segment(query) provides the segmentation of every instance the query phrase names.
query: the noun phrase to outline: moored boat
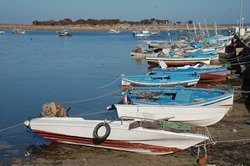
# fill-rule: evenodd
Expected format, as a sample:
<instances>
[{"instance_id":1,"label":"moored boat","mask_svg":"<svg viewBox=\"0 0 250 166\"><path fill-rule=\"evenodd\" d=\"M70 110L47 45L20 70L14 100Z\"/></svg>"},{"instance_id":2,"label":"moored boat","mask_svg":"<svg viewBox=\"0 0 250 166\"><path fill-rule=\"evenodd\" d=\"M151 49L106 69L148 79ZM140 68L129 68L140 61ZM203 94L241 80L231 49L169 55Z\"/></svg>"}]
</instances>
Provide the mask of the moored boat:
<instances>
[{"instance_id":1,"label":"moored boat","mask_svg":"<svg viewBox=\"0 0 250 166\"><path fill-rule=\"evenodd\" d=\"M13 32L11 33L16 34L25 34L25 30L15 29L11 31Z\"/></svg>"},{"instance_id":2,"label":"moored boat","mask_svg":"<svg viewBox=\"0 0 250 166\"><path fill-rule=\"evenodd\" d=\"M64 116L54 116L58 113L52 115L53 117L46 115L51 113L51 108L47 107L45 108L49 108L47 113L43 112L40 117L29 119L24 122L24 125L31 130L44 138L54 142L59 142L63 143L81 145L102 148L127 151L155 155L163 155L181 151L207 140L209 138L201 134L189 133L186 131L173 130L163 126L156 122L152 121L140 121L140 122L132 120L128 121L119 120L115 121L90 120L86 120L80 117L71 117L65 116L65 113L60 113ZM53 111L58 110L56 106Z\"/></svg>"},{"instance_id":3,"label":"moored boat","mask_svg":"<svg viewBox=\"0 0 250 166\"><path fill-rule=\"evenodd\" d=\"M167 67L167 65L162 61L160 61L159 64L162 67L155 67L149 70L151 74L164 73L186 73L195 72L199 74L200 74L200 80L204 82L211 82L218 81L222 81L227 79L227 72L228 72L227 68L227 64L219 65L210 65L203 63L200 62L193 66L187 65L179 67Z\"/></svg>"},{"instance_id":4,"label":"moored boat","mask_svg":"<svg viewBox=\"0 0 250 166\"><path fill-rule=\"evenodd\" d=\"M63 31L59 31L57 32L59 36L70 36L74 35L67 30L61 30Z\"/></svg>"},{"instance_id":5,"label":"moored boat","mask_svg":"<svg viewBox=\"0 0 250 166\"><path fill-rule=\"evenodd\" d=\"M234 90L232 89L228 90L224 90L212 88L211 89L207 88L190 88L192 87L187 88L180 86L173 87L166 88L158 87L153 88L151 87L131 87L124 92L123 93L123 101L129 101L130 104L151 105L155 105L178 106L193 106L191 107L200 106L226 106L233 107ZM123 102L123 104L127 104L127 102Z\"/></svg>"},{"instance_id":6,"label":"moored boat","mask_svg":"<svg viewBox=\"0 0 250 166\"><path fill-rule=\"evenodd\" d=\"M160 74L150 75L134 75L128 76L122 75L121 80L122 87L122 91L125 91L128 87L132 86L135 87L139 86L144 87L144 86L153 87L169 87L178 85L185 86L195 86L198 82L200 78L199 74L195 73L191 73L175 74L164 74L158 73Z\"/></svg>"},{"instance_id":7,"label":"moored boat","mask_svg":"<svg viewBox=\"0 0 250 166\"><path fill-rule=\"evenodd\" d=\"M146 118L150 119L159 120L166 120L176 122L181 122L185 123L189 125L198 126L207 126L212 125L218 122L227 114L231 107L221 106L210 106L206 107L202 106L191 107L187 106L177 106L155 105L147 105L119 104L115 104L115 106L119 118L125 118L132 119L129 117L134 117L134 119Z\"/></svg>"}]
</instances>

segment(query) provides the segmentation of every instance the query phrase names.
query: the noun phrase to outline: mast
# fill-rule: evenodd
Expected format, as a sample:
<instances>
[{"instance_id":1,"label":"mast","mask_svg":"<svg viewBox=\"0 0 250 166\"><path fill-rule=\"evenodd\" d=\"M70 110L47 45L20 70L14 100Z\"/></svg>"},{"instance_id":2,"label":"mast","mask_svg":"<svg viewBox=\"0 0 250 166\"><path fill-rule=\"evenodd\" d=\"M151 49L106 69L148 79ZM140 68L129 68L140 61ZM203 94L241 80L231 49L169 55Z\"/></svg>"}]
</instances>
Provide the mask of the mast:
<instances>
[{"instance_id":1,"label":"mast","mask_svg":"<svg viewBox=\"0 0 250 166\"><path fill-rule=\"evenodd\" d=\"M205 17L204 19L206 30L208 37L209 39L210 37L210 36L207 25Z\"/></svg>"}]
</instances>

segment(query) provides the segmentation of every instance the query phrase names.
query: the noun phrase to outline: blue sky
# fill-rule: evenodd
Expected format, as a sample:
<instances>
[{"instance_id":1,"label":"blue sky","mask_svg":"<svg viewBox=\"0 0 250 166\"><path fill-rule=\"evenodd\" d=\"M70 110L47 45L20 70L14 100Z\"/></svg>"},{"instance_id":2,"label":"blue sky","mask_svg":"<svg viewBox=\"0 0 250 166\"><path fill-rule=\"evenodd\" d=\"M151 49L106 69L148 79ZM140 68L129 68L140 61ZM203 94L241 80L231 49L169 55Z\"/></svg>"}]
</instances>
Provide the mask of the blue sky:
<instances>
[{"instance_id":1,"label":"blue sky","mask_svg":"<svg viewBox=\"0 0 250 166\"><path fill-rule=\"evenodd\" d=\"M0 23L19 23L30 24L35 20L43 21L54 20L59 20L68 18L74 21L81 19L119 19L122 21L139 21L145 19L149 19L153 18L158 19L167 19L173 22L180 21L184 23L190 20L197 22L204 23L205 18L207 23L212 23L215 21L219 24L232 23L236 24L240 17L241 0L1 0L0 11ZM250 23L250 0L243 0L243 10L244 23Z\"/></svg>"}]
</instances>

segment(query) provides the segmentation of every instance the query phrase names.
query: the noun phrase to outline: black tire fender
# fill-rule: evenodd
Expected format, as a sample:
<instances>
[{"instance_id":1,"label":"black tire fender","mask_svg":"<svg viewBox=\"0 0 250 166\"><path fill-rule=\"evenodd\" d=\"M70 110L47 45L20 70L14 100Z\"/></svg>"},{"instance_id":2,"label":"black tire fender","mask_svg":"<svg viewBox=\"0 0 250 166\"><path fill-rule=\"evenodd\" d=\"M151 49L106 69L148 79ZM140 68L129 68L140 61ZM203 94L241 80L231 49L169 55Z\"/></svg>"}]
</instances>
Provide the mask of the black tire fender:
<instances>
[{"instance_id":1,"label":"black tire fender","mask_svg":"<svg viewBox=\"0 0 250 166\"><path fill-rule=\"evenodd\" d=\"M93 136L96 141L101 142L105 141L108 137L110 135L111 129L109 124L105 122L100 122L102 123L97 124L93 131ZM103 136L99 136L98 134L98 130L102 127L104 126L106 130L106 131L104 135Z\"/></svg>"}]
</instances>

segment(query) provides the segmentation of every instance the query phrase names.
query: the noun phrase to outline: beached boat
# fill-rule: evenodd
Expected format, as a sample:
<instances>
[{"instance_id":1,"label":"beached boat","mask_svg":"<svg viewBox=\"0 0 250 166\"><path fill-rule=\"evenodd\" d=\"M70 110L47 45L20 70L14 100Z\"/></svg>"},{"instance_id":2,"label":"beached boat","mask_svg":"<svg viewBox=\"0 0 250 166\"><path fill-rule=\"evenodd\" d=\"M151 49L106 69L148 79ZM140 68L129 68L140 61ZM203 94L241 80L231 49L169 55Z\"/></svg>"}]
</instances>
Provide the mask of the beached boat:
<instances>
[{"instance_id":1,"label":"beached boat","mask_svg":"<svg viewBox=\"0 0 250 166\"><path fill-rule=\"evenodd\" d=\"M70 36L74 35L67 30L63 30L61 31L57 31L58 35L61 36Z\"/></svg>"},{"instance_id":2,"label":"beached boat","mask_svg":"<svg viewBox=\"0 0 250 166\"><path fill-rule=\"evenodd\" d=\"M11 33L16 34L25 34L25 30L15 29L11 31L13 32Z\"/></svg>"},{"instance_id":3,"label":"beached boat","mask_svg":"<svg viewBox=\"0 0 250 166\"><path fill-rule=\"evenodd\" d=\"M125 91L129 86L138 87L136 86L143 87L147 86L150 87L172 87L177 85L186 86L195 86L199 80L200 78L199 74L195 73L191 73L173 74L166 74L158 73L160 74L150 75L134 75L128 76L122 75L121 80L122 87L122 91Z\"/></svg>"},{"instance_id":4,"label":"beached boat","mask_svg":"<svg viewBox=\"0 0 250 166\"><path fill-rule=\"evenodd\" d=\"M166 120L176 122L182 122L189 125L195 126L199 126L203 127L207 126L212 125L218 122L227 114L231 107L221 106L207 106L209 107L199 106L194 107L186 106L177 106L155 105L140 105L120 104L115 104L115 106L119 118L127 119L131 119L131 117L134 117L134 119L146 118L150 119L159 120Z\"/></svg>"},{"instance_id":5,"label":"beached boat","mask_svg":"<svg viewBox=\"0 0 250 166\"><path fill-rule=\"evenodd\" d=\"M199 74L200 74L200 80L204 82L211 82L218 81L222 81L227 79L227 64L221 65L210 65L203 63L200 62L193 66L187 65L186 65L182 67L167 67L167 65L162 61L159 62L160 67L155 67L149 70L151 74L164 73L188 73L195 72Z\"/></svg>"},{"instance_id":6,"label":"beached boat","mask_svg":"<svg viewBox=\"0 0 250 166\"><path fill-rule=\"evenodd\" d=\"M150 67L153 67L158 66L159 61L161 61L165 62L168 66L175 67L189 65L194 65L198 63L198 62L202 62L206 64L210 64L212 60L213 61L217 61L219 58L218 54L214 55L207 54L203 55L198 53L187 53L189 54L181 55L161 56L156 57L148 56L146 58L147 62Z\"/></svg>"},{"instance_id":7,"label":"beached boat","mask_svg":"<svg viewBox=\"0 0 250 166\"><path fill-rule=\"evenodd\" d=\"M140 153L154 155L163 155L181 151L200 143L208 139L209 138L204 135L178 131L174 132L173 129L169 131L164 130L158 123L154 123L151 121L112 121L90 120L86 120L80 117L37 117L39 118L28 119L24 123L29 129L38 134L44 138L54 142L59 142L63 143L81 145L102 148Z\"/></svg>"},{"instance_id":8,"label":"beached boat","mask_svg":"<svg viewBox=\"0 0 250 166\"><path fill-rule=\"evenodd\" d=\"M193 106L191 107L198 106L228 106L233 107L234 90L232 89L228 90L224 90L212 88L211 89L207 88L190 88L192 87L187 88L180 86L176 86L174 87L165 88L157 87L154 88L150 87L131 87L124 92L123 93L123 104L127 104L129 100L129 104L152 105L156 105L179 106Z\"/></svg>"}]
</instances>

